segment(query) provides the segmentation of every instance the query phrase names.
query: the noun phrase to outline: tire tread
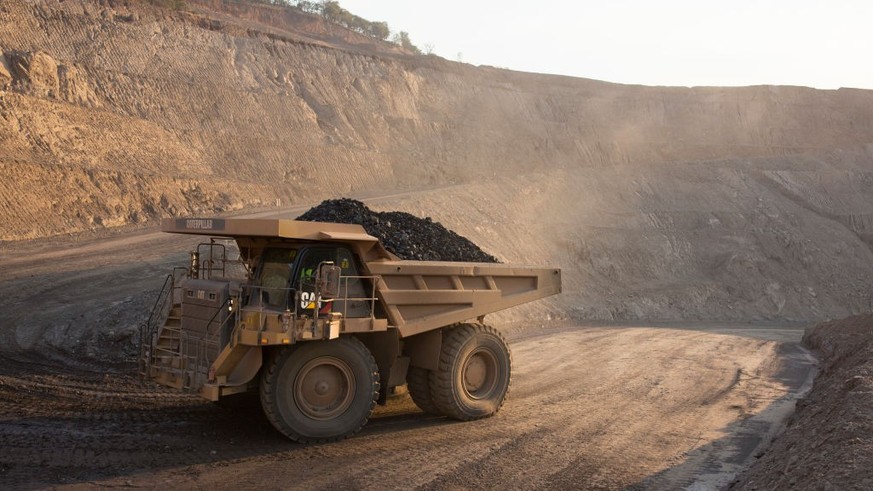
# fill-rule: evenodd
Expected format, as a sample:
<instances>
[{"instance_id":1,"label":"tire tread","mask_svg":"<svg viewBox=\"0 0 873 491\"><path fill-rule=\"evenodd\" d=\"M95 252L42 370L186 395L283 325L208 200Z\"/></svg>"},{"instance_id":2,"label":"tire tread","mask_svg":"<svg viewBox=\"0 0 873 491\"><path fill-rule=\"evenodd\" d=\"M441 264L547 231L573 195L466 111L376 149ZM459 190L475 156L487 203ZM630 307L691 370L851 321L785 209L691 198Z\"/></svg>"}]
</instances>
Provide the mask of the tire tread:
<instances>
[{"instance_id":1,"label":"tire tread","mask_svg":"<svg viewBox=\"0 0 873 491\"><path fill-rule=\"evenodd\" d=\"M441 414L439 410L433 402L429 385L430 370L414 366L410 366L407 376L407 386L410 396L415 404L426 413L438 415Z\"/></svg>"},{"instance_id":2,"label":"tire tread","mask_svg":"<svg viewBox=\"0 0 873 491\"><path fill-rule=\"evenodd\" d=\"M429 380L430 392L433 404L441 414L464 421L478 420L492 416L502 407L510 393L511 385L511 370L507 375L506 390L503 397L490 413L472 415L464 411L457 399L453 386L454 375L452 368L456 357L467 341L478 333L485 333L493 335L499 339L505 349L505 353L511 368L511 353L504 337L499 331L488 325L477 323L465 323L448 329L444 332L438 370L431 372Z\"/></svg>"},{"instance_id":3,"label":"tire tread","mask_svg":"<svg viewBox=\"0 0 873 491\"><path fill-rule=\"evenodd\" d=\"M304 443L324 443L338 441L349 437L359 432L366 423L378 400L379 394L379 376L378 367L372 354L360 340L352 336L348 336L332 342L344 342L354 349L367 361L375 389L371 398L369 410L366 416L359 421L355 428L344 433L328 437L311 437L302 435L296 431L282 418L276 405L278 373L284 363L301 345L290 347L285 347L271 355L265 367L260 390L261 404L264 412L271 424L284 435L295 442Z\"/></svg>"}]
</instances>

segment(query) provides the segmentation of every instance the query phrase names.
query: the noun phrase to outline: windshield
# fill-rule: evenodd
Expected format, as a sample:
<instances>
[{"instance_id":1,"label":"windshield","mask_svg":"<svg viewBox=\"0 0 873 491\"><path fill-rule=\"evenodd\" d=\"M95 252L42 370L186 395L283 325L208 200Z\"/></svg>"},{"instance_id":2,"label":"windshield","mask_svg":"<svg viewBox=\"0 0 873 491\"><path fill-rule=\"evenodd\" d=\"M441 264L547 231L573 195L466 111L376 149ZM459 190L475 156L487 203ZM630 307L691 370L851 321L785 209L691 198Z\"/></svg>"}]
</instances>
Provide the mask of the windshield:
<instances>
[{"instance_id":1,"label":"windshield","mask_svg":"<svg viewBox=\"0 0 873 491\"><path fill-rule=\"evenodd\" d=\"M302 249L272 247L265 249L261 255L248 305L278 310L316 310L327 312L334 310L348 317L367 317L371 315L371 304L366 299L372 295L370 283L357 276L359 270L353 255L347 248L333 246L309 246ZM321 302L317 295L315 283L315 275L319 265L324 262L331 262L341 268L343 279L340 284L340 292L334 302Z\"/></svg>"},{"instance_id":2,"label":"windshield","mask_svg":"<svg viewBox=\"0 0 873 491\"><path fill-rule=\"evenodd\" d=\"M262 301L264 306L285 310L290 305L289 290L292 268L297 255L297 249L272 248L264 250L261 260L261 265L256 285L260 287L260 299L257 295L252 295L250 304L260 304Z\"/></svg>"}]
</instances>

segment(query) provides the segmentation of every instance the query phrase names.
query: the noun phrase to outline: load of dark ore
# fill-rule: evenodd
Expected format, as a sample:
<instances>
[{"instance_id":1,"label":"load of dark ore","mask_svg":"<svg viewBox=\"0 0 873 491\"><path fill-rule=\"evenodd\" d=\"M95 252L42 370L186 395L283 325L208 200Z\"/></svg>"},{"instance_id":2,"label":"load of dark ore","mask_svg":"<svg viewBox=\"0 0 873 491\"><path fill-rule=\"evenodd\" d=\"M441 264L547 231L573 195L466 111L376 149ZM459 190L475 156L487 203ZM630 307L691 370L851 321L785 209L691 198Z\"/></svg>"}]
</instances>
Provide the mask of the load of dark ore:
<instances>
[{"instance_id":1,"label":"load of dark ore","mask_svg":"<svg viewBox=\"0 0 873 491\"><path fill-rule=\"evenodd\" d=\"M400 258L406 260L450 261L471 262L499 262L495 257L486 253L471 241L446 228L439 223L432 221L430 217L420 218L406 212L374 212L361 202L353 199L343 198L342 199L326 200L299 216L296 220L341 223L359 224L371 235L378 238L386 249Z\"/></svg>"}]
</instances>

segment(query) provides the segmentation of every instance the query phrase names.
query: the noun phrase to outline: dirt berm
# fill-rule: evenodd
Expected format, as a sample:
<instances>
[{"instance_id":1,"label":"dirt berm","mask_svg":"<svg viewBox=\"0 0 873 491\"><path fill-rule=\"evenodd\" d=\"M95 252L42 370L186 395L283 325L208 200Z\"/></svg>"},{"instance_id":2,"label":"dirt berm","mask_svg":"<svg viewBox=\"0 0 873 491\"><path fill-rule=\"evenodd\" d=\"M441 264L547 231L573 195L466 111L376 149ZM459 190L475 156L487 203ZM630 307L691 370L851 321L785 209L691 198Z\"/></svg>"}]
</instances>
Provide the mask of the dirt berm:
<instances>
[{"instance_id":1,"label":"dirt berm","mask_svg":"<svg viewBox=\"0 0 873 491\"><path fill-rule=\"evenodd\" d=\"M818 325L806 333L803 342L807 346L818 351L821 357L821 370L810 393L797 403L796 412L790 419L784 432L772 444L768 450L731 488L746 490L799 489L867 490L873 488L873 379L873 314L866 314Z\"/></svg>"}]
</instances>

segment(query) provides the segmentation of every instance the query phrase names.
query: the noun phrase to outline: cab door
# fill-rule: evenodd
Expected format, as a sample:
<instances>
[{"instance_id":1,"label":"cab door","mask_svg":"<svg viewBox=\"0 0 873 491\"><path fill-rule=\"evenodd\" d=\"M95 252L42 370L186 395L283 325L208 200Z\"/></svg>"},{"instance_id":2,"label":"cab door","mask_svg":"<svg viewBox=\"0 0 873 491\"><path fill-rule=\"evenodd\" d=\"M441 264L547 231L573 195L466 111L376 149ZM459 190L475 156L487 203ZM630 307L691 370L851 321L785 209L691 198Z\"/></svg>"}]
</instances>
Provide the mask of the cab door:
<instances>
[{"instance_id":1,"label":"cab door","mask_svg":"<svg viewBox=\"0 0 873 491\"><path fill-rule=\"evenodd\" d=\"M360 269L354 256L348 248L341 246L312 246L301 251L294 275L293 288L300 292L298 296L299 300L298 308L311 310L316 307L313 302L317 300L315 277L318 266L323 262L330 261L341 268L341 279L339 293L332 305L317 305L320 313L329 307L332 311L341 313L346 317L371 317L371 303L364 299L370 296L369 282L358 277Z\"/></svg>"}]
</instances>

